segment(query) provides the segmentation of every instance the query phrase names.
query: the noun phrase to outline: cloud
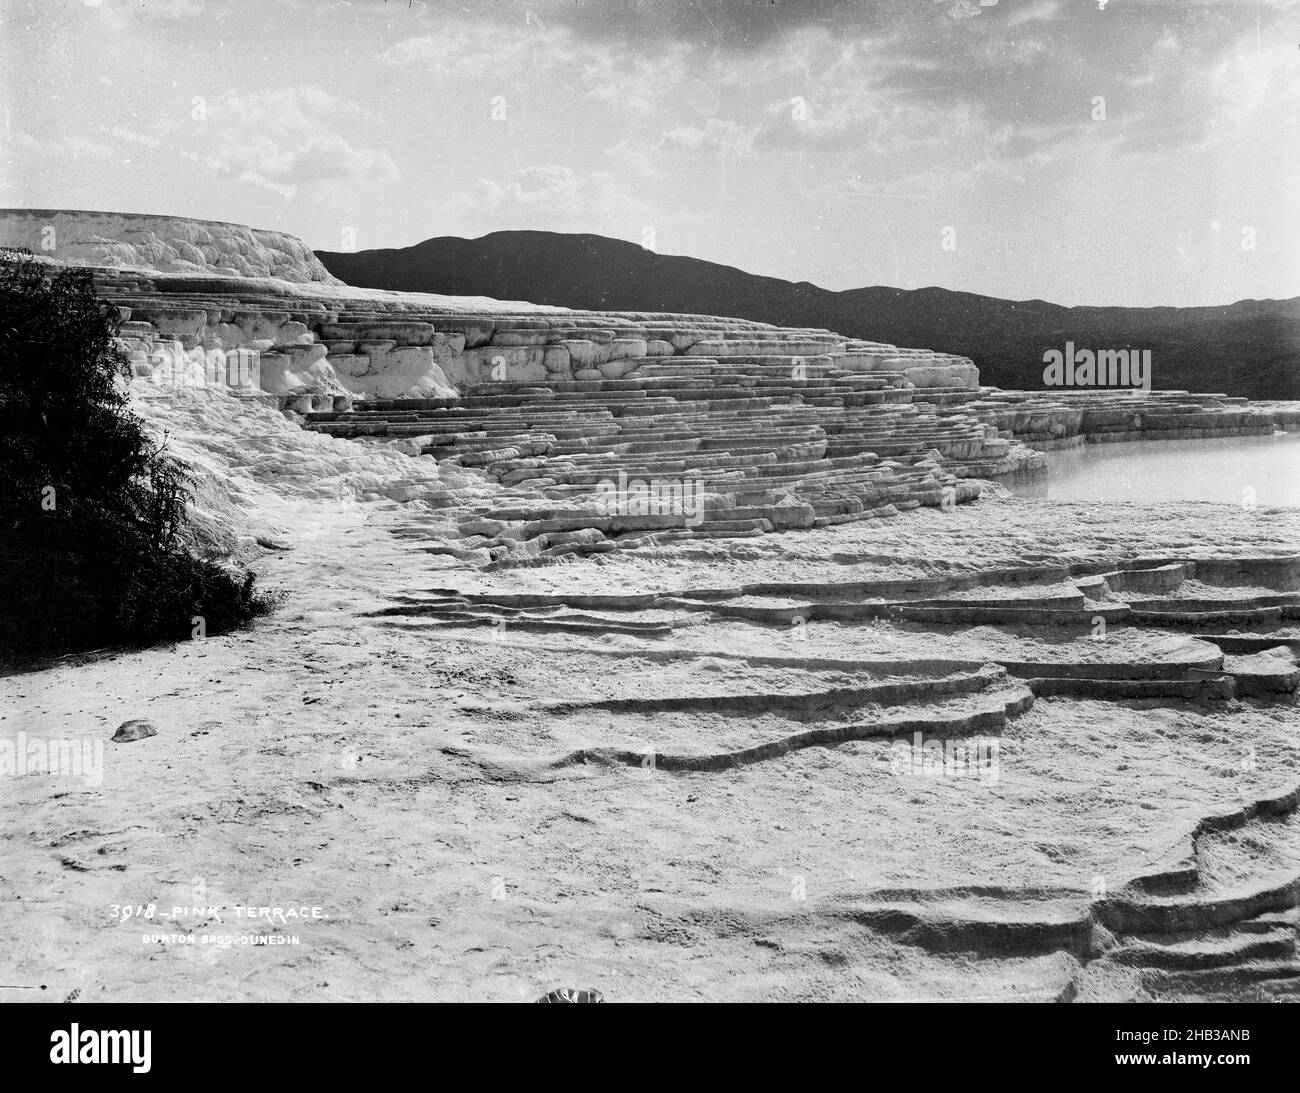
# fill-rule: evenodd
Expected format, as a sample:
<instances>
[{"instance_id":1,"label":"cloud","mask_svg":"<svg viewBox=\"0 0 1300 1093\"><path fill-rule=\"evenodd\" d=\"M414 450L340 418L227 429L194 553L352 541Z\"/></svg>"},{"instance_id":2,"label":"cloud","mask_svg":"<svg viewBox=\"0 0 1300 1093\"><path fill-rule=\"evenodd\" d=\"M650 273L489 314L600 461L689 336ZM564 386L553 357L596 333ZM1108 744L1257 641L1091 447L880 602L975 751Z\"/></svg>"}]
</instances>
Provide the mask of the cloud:
<instances>
[{"instance_id":1,"label":"cloud","mask_svg":"<svg viewBox=\"0 0 1300 1093\"><path fill-rule=\"evenodd\" d=\"M582 223L592 223L634 213L637 204L620 191L610 173L597 171L580 176L567 166L546 165L522 168L503 184L489 179L480 179L473 193L460 192L454 202L455 212L468 219L508 223L521 228L566 227Z\"/></svg>"},{"instance_id":2,"label":"cloud","mask_svg":"<svg viewBox=\"0 0 1300 1093\"><path fill-rule=\"evenodd\" d=\"M397 167L386 152L355 148L338 134L328 134L311 138L298 146L285 147L270 138L255 138L241 145L230 144L223 146L223 158L240 170L253 171L274 181L306 185L317 182L369 178L397 178Z\"/></svg>"},{"instance_id":3,"label":"cloud","mask_svg":"<svg viewBox=\"0 0 1300 1093\"><path fill-rule=\"evenodd\" d=\"M538 75L572 91L575 97L634 115L648 115L667 104L708 100L707 88L702 96L693 70L698 64L696 44L667 41L659 44L652 54L638 48L638 43L612 41L593 48L562 26L546 27L520 20L503 23L490 17L475 24L448 23L438 34L407 38L378 53L376 61L385 68L416 73L423 79L463 81L476 80L500 86Z\"/></svg>"},{"instance_id":4,"label":"cloud","mask_svg":"<svg viewBox=\"0 0 1300 1093\"><path fill-rule=\"evenodd\" d=\"M736 156L743 156L750 153L757 127L748 127L733 121L710 117L700 127L678 126L664 131L660 143L660 148Z\"/></svg>"},{"instance_id":5,"label":"cloud","mask_svg":"<svg viewBox=\"0 0 1300 1093\"><path fill-rule=\"evenodd\" d=\"M1051 20L1056 16L1060 8L1059 0L1031 0L1011 12L1006 21L1007 26L1014 27L1030 22Z\"/></svg>"},{"instance_id":6,"label":"cloud","mask_svg":"<svg viewBox=\"0 0 1300 1093\"><path fill-rule=\"evenodd\" d=\"M583 74L598 82L594 88L575 80L575 91L621 105L638 120L635 129L605 149L612 161L664 182L684 169L684 157L755 158L766 166L774 155L795 153L828 176L863 171L879 193L890 179L914 193L911 180L924 180L923 193L938 191L945 171L967 182L1011 180L1025 183L1046 164L1074 159L1158 158L1180 149L1199 149L1226 120L1241 126L1272 109L1269 103L1287 90L1271 76L1272 62L1251 67L1257 50L1254 26L1216 7L1172 24L1162 4L1127 11L1121 34L1093 5L1065 5L1059 0L983 4L983 18L962 20L944 18L942 5L915 5L886 28L874 29L869 20L837 35L832 18L818 22L811 7L783 4L778 8L785 30L763 50L672 40L657 45L668 61L661 73L646 68L644 56L612 36ZM684 91L691 80L708 90L710 116L703 118ZM708 10L722 20L736 13L729 3ZM1106 120L1094 120L1096 97L1106 99ZM914 18L918 6L931 13L925 24Z\"/></svg>"},{"instance_id":7,"label":"cloud","mask_svg":"<svg viewBox=\"0 0 1300 1093\"><path fill-rule=\"evenodd\" d=\"M550 29L520 21L503 25L488 14L484 21L468 24L447 24L436 34L413 37L398 42L378 54L377 61L386 68L414 70L425 76L486 79L500 81L513 78L524 65L555 69L582 61L568 31L561 28Z\"/></svg>"},{"instance_id":8,"label":"cloud","mask_svg":"<svg viewBox=\"0 0 1300 1093\"><path fill-rule=\"evenodd\" d=\"M20 129L14 129L7 140L0 143L10 145L25 152L45 155L98 156L110 156L116 154L119 149L118 145L75 134L57 136L39 137Z\"/></svg>"},{"instance_id":9,"label":"cloud","mask_svg":"<svg viewBox=\"0 0 1300 1093\"><path fill-rule=\"evenodd\" d=\"M889 125L885 110L865 96L856 95L850 90L847 95L838 91L830 101L798 96L772 103L765 110L762 124L754 135L753 144L760 150L798 151L812 148L831 149L855 147L862 151L881 150L879 139Z\"/></svg>"},{"instance_id":10,"label":"cloud","mask_svg":"<svg viewBox=\"0 0 1300 1093\"><path fill-rule=\"evenodd\" d=\"M878 35L901 19L920 26L932 26L945 21L945 11L917 0L894 4L856 0L696 0L516 0L548 25L565 27L581 40L600 43L621 42L659 47L665 41L677 41L704 49L749 55L783 43L785 39L811 27L838 37L846 33ZM936 0L947 7L973 6L978 12L981 0ZM520 16L506 4L502 14L512 21ZM987 5L997 0L982 0Z\"/></svg>"},{"instance_id":11,"label":"cloud","mask_svg":"<svg viewBox=\"0 0 1300 1093\"><path fill-rule=\"evenodd\" d=\"M350 101L340 98L317 86L303 85L272 89L226 92L211 105L211 115L215 121L243 127L263 129L273 128L287 134L319 133L331 129L340 122L370 124L379 120L374 113Z\"/></svg>"},{"instance_id":12,"label":"cloud","mask_svg":"<svg viewBox=\"0 0 1300 1093\"><path fill-rule=\"evenodd\" d=\"M932 0L936 4L946 6L949 15L955 20L959 20L971 18L980 14L983 8L997 6L998 0Z\"/></svg>"},{"instance_id":13,"label":"cloud","mask_svg":"<svg viewBox=\"0 0 1300 1093\"><path fill-rule=\"evenodd\" d=\"M627 137L606 149L605 153L611 160L643 176L664 175L680 175L683 170L690 170L682 162L703 157L737 159L753 156L755 138L763 127L758 123L751 124L709 116L699 125L680 125L668 127L651 138Z\"/></svg>"},{"instance_id":14,"label":"cloud","mask_svg":"<svg viewBox=\"0 0 1300 1093\"><path fill-rule=\"evenodd\" d=\"M1249 42L1243 42L1222 57L1208 72L1208 90L1221 118L1233 127L1244 126L1265 112L1276 115L1278 122L1288 118L1293 121L1300 112L1300 88L1295 79L1295 56L1288 43L1277 41L1262 49Z\"/></svg>"},{"instance_id":15,"label":"cloud","mask_svg":"<svg viewBox=\"0 0 1300 1093\"><path fill-rule=\"evenodd\" d=\"M252 172L274 181L304 186L325 182L394 180L400 173L388 151L360 147L339 132L337 126L371 127L380 120L370 111L341 99L314 85L227 93L209 105L206 120L220 157L237 170Z\"/></svg>"},{"instance_id":16,"label":"cloud","mask_svg":"<svg viewBox=\"0 0 1300 1093\"><path fill-rule=\"evenodd\" d=\"M424 74L453 76L484 75L507 70L523 59L528 44L526 38L518 32L498 31L489 37L454 30L447 33L410 38L397 43L380 53L377 58L380 64L392 68L416 68Z\"/></svg>"},{"instance_id":17,"label":"cloud","mask_svg":"<svg viewBox=\"0 0 1300 1093\"><path fill-rule=\"evenodd\" d=\"M656 46L654 54L647 54L634 48L602 47L597 50L586 50L572 72L575 85L583 90L584 98L634 116L648 116L660 110L679 110L686 105L697 115L703 107L716 110L716 99L710 87L697 74L708 66L702 64L696 46L678 42L666 42Z\"/></svg>"}]
</instances>

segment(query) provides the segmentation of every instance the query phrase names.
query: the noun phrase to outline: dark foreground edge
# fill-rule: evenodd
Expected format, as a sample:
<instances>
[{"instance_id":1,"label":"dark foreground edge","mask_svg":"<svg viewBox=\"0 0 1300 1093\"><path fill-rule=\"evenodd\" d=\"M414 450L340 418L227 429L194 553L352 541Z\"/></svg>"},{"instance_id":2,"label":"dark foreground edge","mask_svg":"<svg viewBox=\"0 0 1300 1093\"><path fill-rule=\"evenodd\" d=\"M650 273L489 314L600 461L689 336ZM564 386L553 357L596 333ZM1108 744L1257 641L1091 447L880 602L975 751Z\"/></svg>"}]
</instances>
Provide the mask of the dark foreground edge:
<instances>
[{"instance_id":1,"label":"dark foreground edge","mask_svg":"<svg viewBox=\"0 0 1300 1093\"><path fill-rule=\"evenodd\" d=\"M301 1089L315 1078L331 1084L341 1079L340 1067L377 1075L426 1066L436 1054L443 1073L480 1068L499 1079L514 1066L535 1078L547 1074L561 1082L608 1082L588 1068L602 1057L687 1068L698 1082L706 1067L735 1081L747 1060L764 1067L783 1063L808 1077L852 1063L855 1073L874 1070L878 1079L901 1068L930 1078L945 1073L993 1072L1002 1077L1068 1075L1075 1081L1129 1069L1152 1081L1152 1072L1173 1071L1182 1079L1197 1070L1221 1082L1234 1080L1223 1072L1247 1070L1254 1079L1294 1074L1298 1011L1286 1005L1253 1004L1044 1006L1006 1005L875 1005L837 1013L838 1036L808 1009L748 1006L737 1031L749 1047L718 1052L715 1033L730 1022L719 1014L704 1031L695 1016L674 1034L679 1014L640 1006L631 1021L616 1010L571 1020L530 1010L528 1022L497 1012L456 1013L448 1006L412 1005L91 1004L7 1005L0 1023L0 1047L13 1088L33 1088L21 1078L96 1080L113 1071L126 1081L192 1081L211 1088L224 1079L243 1079L239 1084L263 1089L282 1079Z\"/></svg>"}]
</instances>

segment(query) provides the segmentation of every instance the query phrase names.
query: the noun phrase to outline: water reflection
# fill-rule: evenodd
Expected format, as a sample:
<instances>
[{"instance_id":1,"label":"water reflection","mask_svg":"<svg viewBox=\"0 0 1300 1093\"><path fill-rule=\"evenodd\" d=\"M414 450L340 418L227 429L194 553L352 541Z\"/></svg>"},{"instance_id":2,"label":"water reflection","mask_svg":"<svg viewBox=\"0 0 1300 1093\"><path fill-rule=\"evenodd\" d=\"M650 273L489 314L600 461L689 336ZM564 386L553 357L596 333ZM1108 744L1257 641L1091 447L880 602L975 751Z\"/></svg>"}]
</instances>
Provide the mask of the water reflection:
<instances>
[{"instance_id":1,"label":"water reflection","mask_svg":"<svg viewBox=\"0 0 1300 1093\"><path fill-rule=\"evenodd\" d=\"M1270 436L1217 438L1206 440L1146 441L1092 444L1048 454L1048 472L1044 475L998 480L1017 496L1065 501L1211 501L1240 505L1251 499L1259 506L1300 506L1300 431Z\"/></svg>"}]
</instances>

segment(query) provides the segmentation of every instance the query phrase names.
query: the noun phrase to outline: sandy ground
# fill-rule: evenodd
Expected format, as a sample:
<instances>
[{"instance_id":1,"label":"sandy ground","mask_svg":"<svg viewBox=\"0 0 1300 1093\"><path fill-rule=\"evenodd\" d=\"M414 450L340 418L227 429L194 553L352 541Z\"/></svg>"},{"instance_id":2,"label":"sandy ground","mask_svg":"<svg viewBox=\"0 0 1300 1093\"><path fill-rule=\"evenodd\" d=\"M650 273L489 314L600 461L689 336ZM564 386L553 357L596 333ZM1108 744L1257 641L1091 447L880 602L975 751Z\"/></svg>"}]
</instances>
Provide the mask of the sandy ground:
<instances>
[{"instance_id":1,"label":"sandy ground","mask_svg":"<svg viewBox=\"0 0 1300 1093\"><path fill-rule=\"evenodd\" d=\"M924 575L1047 559L1160 555L1182 550L1248 555L1290 552L1298 540L1295 515L1208 505L1089 507L1003 499L860 526L486 574L420 548L444 529L457 490L480 489L327 438L277 431L277 459L255 457L244 443L259 423L149 410L222 484L211 504L281 550L259 552L254 568L284 603L248 630L148 650L89 654L0 679L0 736L103 742L102 782L36 773L0 779L0 999L531 1000L558 986L599 988L608 1000L931 999L1053 1000L1073 993L1088 954L1051 944L999 946L996 929L968 944L918 945L887 919L1013 922L1054 932L1081 918L1097 895L1180 858L1198 819L1300 786L1300 717L1292 703L1039 699L1001 732L997 767L939 779L897 769L885 738L808 748L733 769L694 772L558 759L576 749L713 750L772 739L849 717L843 709L808 710L805 696L881 677L817 666L845 642L793 648L787 633L734 620L704 622L658 640L623 634L578 637L481 626L402 626L378 612L426 589L651 590ZM913 632L916 648L962 658L981 642ZM153 720L159 735L127 744L108 740L131 717ZM393 483L412 480L432 504L379 500ZM759 712L732 709L728 695L793 695ZM373 479L369 501L347 496L361 457ZM745 660L763 651L808 662L788 670ZM654 708L665 695L711 699L681 711ZM1142 993L1111 977L1099 997ZM334 461L336 491L321 488L322 461ZM614 698L646 700L612 710L591 703ZM651 651L683 653L683 663L666 667ZM1004 627L1000 641L1035 641Z\"/></svg>"}]
</instances>

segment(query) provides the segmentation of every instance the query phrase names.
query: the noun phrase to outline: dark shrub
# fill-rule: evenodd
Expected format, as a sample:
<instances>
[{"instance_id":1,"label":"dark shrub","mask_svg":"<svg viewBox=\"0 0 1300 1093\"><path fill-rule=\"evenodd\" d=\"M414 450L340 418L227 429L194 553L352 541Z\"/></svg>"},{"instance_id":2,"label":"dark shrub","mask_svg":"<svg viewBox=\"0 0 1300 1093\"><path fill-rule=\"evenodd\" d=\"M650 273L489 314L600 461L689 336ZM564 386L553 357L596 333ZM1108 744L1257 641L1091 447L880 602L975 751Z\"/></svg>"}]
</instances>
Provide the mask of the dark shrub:
<instances>
[{"instance_id":1,"label":"dark shrub","mask_svg":"<svg viewBox=\"0 0 1300 1093\"><path fill-rule=\"evenodd\" d=\"M120 643L139 645L190 637L198 615L207 634L230 628L268 610L267 600L253 592L251 575L243 579L187 550L183 535L189 487L184 465L162 453L140 419L129 411L125 383L130 367L113 340L121 324L115 309L96 300L89 271L48 267L24 252L0 251L0 657L44 656Z\"/></svg>"}]
</instances>

